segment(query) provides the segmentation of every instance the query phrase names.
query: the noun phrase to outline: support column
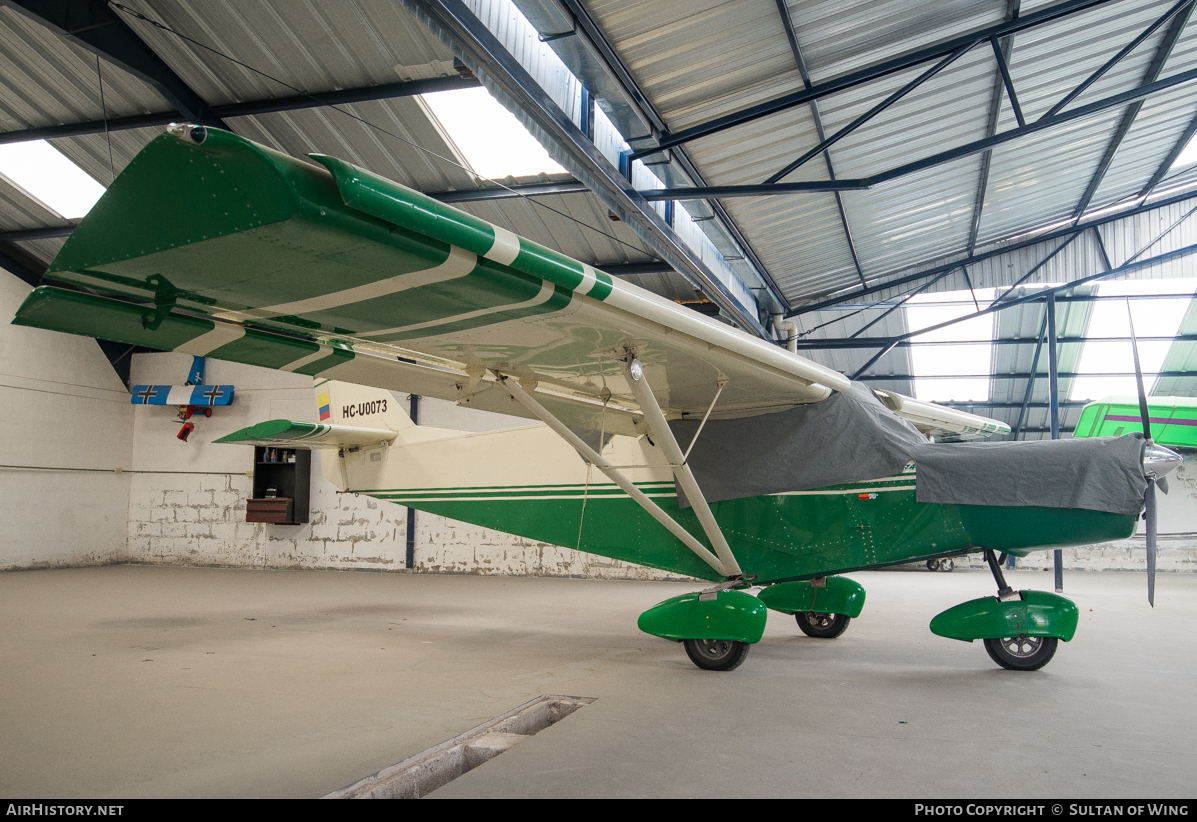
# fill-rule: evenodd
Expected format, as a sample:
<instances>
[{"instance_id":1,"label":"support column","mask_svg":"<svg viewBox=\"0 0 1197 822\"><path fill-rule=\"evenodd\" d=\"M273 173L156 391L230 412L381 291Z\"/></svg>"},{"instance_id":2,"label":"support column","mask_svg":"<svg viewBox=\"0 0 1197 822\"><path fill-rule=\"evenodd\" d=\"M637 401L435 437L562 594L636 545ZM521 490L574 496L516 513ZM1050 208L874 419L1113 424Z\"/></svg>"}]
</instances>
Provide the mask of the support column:
<instances>
[{"instance_id":1,"label":"support column","mask_svg":"<svg viewBox=\"0 0 1197 822\"><path fill-rule=\"evenodd\" d=\"M1051 439L1060 439L1058 383L1058 355L1055 292L1049 292L1047 299L1047 322L1049 366L1049 394ZM1055 590L1058 594L1063 591L1062 550L1056 549L1053 553Z\"/></svg>"},{"instance_id":2,"label":"support column","mask_svg":"<svg viewBox=\"0 0 1197 822\"><path fill-rule=\"evenodd\" d=\"M416 518L416 509L409 506L407 510L406 541L405 567L410 570L414 570L415 564ZM411 394L409 415L413 423L418 423L420 395Z\"/></svg>"}]
</instances>

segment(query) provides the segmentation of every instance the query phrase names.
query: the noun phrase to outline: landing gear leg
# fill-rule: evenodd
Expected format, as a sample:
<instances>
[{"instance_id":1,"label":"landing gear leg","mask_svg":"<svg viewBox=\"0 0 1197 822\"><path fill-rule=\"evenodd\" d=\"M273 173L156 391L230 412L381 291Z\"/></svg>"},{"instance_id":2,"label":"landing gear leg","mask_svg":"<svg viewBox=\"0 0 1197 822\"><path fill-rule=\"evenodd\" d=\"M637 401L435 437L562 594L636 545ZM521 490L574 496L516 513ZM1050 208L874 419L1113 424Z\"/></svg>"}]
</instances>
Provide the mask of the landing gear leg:
<instances>
[{"instance_id":1,"label":"landing gear leg","mask_svg":"<svg viewBox=\"0 0 1197 822\"><path fill-rule=\"evenodd\" d=\"M983 553L998 586L998 599L1003 602L1019 599L1019 595L1008 585L1001 570L1001 567L992 551L986 548Z\"/></svg>"},{"instance_id":2,"label":"landing gear leg","mask_svg":"<svg viewBox=\"0 0 1197 822\"><path fill-rule=\"evenodd\" d=\"M1031 671L1040 669L1052 659L1058 647L1058 639L1054 637L1031 637L1022 635L1015 637L983 639L987 653L1000 666L1008 670ZM1002 562L994 555L993 551L986 549L984 555L997 583L999 600L1004 602L1019 599L1019 595L1013 591L1006 581L1001 569Z\"/></svg>"}]
</instances>

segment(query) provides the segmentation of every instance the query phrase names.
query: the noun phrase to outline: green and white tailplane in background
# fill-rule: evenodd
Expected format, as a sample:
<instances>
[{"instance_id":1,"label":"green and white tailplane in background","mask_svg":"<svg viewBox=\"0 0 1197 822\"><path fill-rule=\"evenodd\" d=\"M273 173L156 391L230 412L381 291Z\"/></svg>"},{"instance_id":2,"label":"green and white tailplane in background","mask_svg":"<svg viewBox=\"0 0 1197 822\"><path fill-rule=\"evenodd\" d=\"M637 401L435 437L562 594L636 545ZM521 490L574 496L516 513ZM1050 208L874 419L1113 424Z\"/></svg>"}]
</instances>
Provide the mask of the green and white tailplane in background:
<instances>
[{"instance_id":1,"label":"green and white tailplane in background","mask_svg":"<svg viewBox=\"0 0 1197 822\"><path fill-rule=\"evenodd\" d=\"M1081 508L918 502L915 464L853 482L827 482L711 502L687 460L693 443L676 441L669 422L699 420L696 442L709 421L746 420L812 406L854 388L845 376L390 181L326 155L300 161L217 129L175 124L139 152L71 236L13 321L25 325L312 375L320 423L270 420L227 436L221 442L322 448L323 474L339 488L542 541L710 581L710 588L663 602L641 615L641 629L681 643L700 668L730 671L762 636L767 609L795 615L799 628L814 637L837 637L862 610L865 593L845 572L985 550L1000 593L952 608L932 621L932 631L960 640L982 639L995 662L1014 670L1040 668L1076 629L1075 607L1061 597L1006 587L994 555L1123 539L1135 531L1135 513ZM887 392L871 392L874 411L916 437L964 441L1010 431L1000 422ZM415 426L391 393L424 395L529 419L528 426L479 434ZM1150 470L1162 477L1162 458L1156 449ZM851 476L842 466L829 466L827 477Z\"/></svg>"}]
</instances>

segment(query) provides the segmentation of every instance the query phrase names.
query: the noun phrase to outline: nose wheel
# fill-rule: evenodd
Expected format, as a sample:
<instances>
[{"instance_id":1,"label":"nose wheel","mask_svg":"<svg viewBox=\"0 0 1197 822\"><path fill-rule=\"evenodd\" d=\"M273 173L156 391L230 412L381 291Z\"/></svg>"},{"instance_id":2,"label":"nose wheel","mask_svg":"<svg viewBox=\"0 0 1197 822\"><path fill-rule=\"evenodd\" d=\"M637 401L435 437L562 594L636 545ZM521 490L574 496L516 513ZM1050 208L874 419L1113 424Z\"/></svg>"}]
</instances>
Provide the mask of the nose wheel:
<instances>
[{"instance_id":1,"label":"nose wheel","mask_svg":"<svg viewBox=\"0 0 1197 822\"><path fill-rule=\"evenodd\" d=\"M1054 637L1033 637L1021 636L1001 639L984 639L984 645L989 655L1000 666L1009 670L1030 671L1040 669L1051 660L1058 647L1058 639Z\"/></svg>"}]
</instances>

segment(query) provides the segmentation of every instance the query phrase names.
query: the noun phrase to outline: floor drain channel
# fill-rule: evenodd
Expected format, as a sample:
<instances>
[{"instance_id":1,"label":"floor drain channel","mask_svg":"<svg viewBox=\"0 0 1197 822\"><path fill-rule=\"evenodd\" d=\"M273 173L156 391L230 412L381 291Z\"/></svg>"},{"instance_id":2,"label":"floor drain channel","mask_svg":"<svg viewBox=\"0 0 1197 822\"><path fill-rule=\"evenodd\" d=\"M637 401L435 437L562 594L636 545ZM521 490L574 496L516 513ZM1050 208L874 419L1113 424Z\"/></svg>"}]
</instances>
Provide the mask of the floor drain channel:
<instances>
[{"instance_id":1,"label":"floor drain channel","mask_svg":"<svg viewBox=\"0 0 1197 822\"><path fill-rule=\"evenodd\" d=\"M594 698L553 695L542 695L510 711L492 719L460 735L384 769L349 786L326 795L325 799L350 798L369 798L388 799L419 798L441 787L595 700Z\"/></svg>"}]
</instances>

